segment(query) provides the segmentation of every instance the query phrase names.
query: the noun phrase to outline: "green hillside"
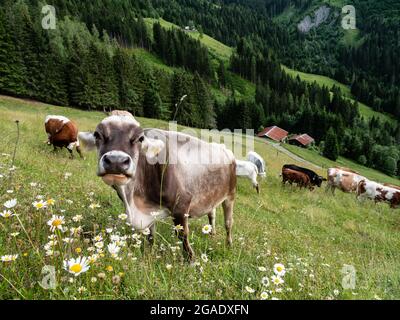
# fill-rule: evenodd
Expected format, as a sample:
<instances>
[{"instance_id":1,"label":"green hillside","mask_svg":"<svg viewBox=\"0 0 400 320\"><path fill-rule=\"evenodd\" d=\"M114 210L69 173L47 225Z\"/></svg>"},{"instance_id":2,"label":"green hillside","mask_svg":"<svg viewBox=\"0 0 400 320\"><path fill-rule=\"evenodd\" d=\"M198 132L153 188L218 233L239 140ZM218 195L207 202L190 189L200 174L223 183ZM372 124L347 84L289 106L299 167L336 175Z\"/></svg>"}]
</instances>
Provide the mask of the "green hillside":
<instances>
[{"instance_id":1,"label":"green hillside","mask_svg":"<svg viewBox=\"0 0 400 320\"><path fill-rule=\"evenodd\" d=\"M197 39L207 47L208 47L211 53L216 55L219 58L225 60L223 61L228 61L232 53L232 48L224 44L205 34L201 34L197 31L187 31L186 33L192 37ZM159 19L145 18L146 23L151 27L155 22L159 22L163 27L168 29L173 28L181 28L176 25L161 18Z\"/></svg>"},{"instance_id":2,"label":"green hillside","mask_svg":"<svg viewBox=\"0 0 400 320\"><path fill-rule=\"evenodd\" d=\"M11 211L17 215L9 218L0 217L0 255L18 254L16 261L0 265L0 299L260 299L261 292L268 291L268 299L396 299L400 296L399 285L399 265L400 227L397 210L391 210L387 204L359 203L354 195L338 192L334 197L322 188L311 191L288 186L282 188L279 176L282 164L296 162L258 139L255 143L255 150L265 158L268 168L267 178L261 181L261 194L257 195L249 180L239 178L234 217L234 245L231 250L224 245L225 236L221 208L217 213L217 236L211 237L202 234L201 229L208 222L206 218L191 221L191 240L200 265L191 267L182 260L180 246L172 231L172 221L168 219L157 224L156 244L151 250L145 240L140 244L130 239L119 254L120 260L113 259L107 251L110 236L104 230L111 227L122 236L131 234L130 228L117 216L124 210L115 192L96 177L96 153L85 153L86 159L69 160L66 150L55 153L44 143L46 139L43 124L46 114L62 114L76 121L81 130L93 130L104 114L3 97L0 100L0 128L4 138L0 141L0 204L15 198L18 205ZM104 251L85 273L72 279L62 266L62 260L74 257L92 255L93 237L101 233L105 245ZM82 233L74 234L57 232L57 243L53 249L60 255L45 251L44 247L52 233L47 223L53 214L65 216L64 227L82 227ZM37 284L44 264L55 266L57 285L55 290L44 290ZM283 285L275 286L271 281L267 288L261 283L264 276L271 280L273 265L279 262L287 267ZM357 276L355 289L342 289L343 265L354 266ZM15 121L19 119L21 131L12 180L8 179L16 135ZM55 200L55 204L45 209L34 209L32 203L40 198ZM139 118L143 126L166 128L168 123L156 120ZM76 222L71 218L81 214L84 220Z\"/></svg>"},{"instance_id":3,"label":"green hillside","mask_svg":"<svg viewBox=\"0 0 400 320\"><path fill-rule=\"evenodd\" d=\"M301 80L311 83L315 82L321 86L327 86L329 89L335 86L339 87L342 93L352 101L355 101L350 91L349 87L339 82L328 77L314 74L306 73L291 69L285 66L282 66L283 70L287 73L293 77L299 76ZM388 121L392 123L396 123L396 119L393 116L382 113L375 111L371 108L364 104L358 101L360 114L367 118L371 118L373 117L378 118L384 121Z\"/></svg>"},{"instance_id":4,"label":"green hillside","mask_svg":"<svg viewBox=\"0 0 400 320\"><path fill-rule=\"evenodd\" d=\"M344 95L348 97L352 102L354 100L349 87L334 80L328 77L314 74L306 73L291 69L285 66L282 66L285 72L294 77L299 76L301 80L311 83L315 82L321 86L326 86L330 88L334 86L339 87ZM225 61L228 61L233 51L234 50L204 33L201 37L199 32L188 31L187 34L198 40L209 49L214 56ZM249 98L254 97L255 87L252 83L232 73L230 73L235 89L239 95ZM389 121L393 123L396 121L393 117L373 110L365 104L359 102L359 108L361 115L367 118L375 117L385 121ZM168 70L172 70L170 68L165 66L159 59L143 49L137 49L135 52L144 57L154 65ZM146 18L145 20L151 30L152 25L157 21L165 28L180 28L180 27L161 18L160 19ZM217 95L222 100L224 100L224 95L218 94L218 90L213 90L213 93Z\"/></svg>"}]
</instances>

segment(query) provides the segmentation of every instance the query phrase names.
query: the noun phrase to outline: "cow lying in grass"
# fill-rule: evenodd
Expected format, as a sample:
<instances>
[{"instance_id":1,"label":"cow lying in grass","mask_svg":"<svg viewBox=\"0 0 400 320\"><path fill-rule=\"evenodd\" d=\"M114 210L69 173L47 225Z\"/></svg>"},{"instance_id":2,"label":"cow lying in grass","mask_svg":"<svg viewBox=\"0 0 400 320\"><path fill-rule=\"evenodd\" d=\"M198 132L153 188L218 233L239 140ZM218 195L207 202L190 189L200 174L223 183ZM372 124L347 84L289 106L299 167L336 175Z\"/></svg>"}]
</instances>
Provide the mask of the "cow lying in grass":
<instances>
[{"instance_id":1,"label":"cow lying in grass","mask_svg":"<svg viewBox=\"0 0 400 320\"><path fill-rule=\"evenodd\" d=\"M53 115L48 115L45 120L45 129L48 136L48 141L46 142L50 145L53 145L54 149L59 148L67 148L70 154L71 158L73 158L73 148L75 147L77 151L81 158L83 158L80 147L78 137L78 129L75 123L63 116Z\"/></svg>"},{"instance_id":2,"label":"cow lying in grass","mask_svg":"<svg viewBox=\"0 0 400 320\"><path fill-rule=\"evenodd\" d=\"M189 260L193 261L194 253L189 242L189 226L188 219L201 217L207 214L213 229L215 230L215 208L222 204L224 213L228 244L232 244L233 209L236 191L236 163L232 152L223 145L205 142L194 137L177 132L154 129L142 129L134 117L128 113L114 113L99 123L94 133L81 133L80 137L88 147L96 147L98 152L98 163L97 174L106 183L115 189L125 207L129 222L137 230L150 229L150 238L151 242L155 233L155 222L157 217L172 216L180 239ZM212 163L204 163L198 159L213 159Z\"/></svg>"}]
</instances>

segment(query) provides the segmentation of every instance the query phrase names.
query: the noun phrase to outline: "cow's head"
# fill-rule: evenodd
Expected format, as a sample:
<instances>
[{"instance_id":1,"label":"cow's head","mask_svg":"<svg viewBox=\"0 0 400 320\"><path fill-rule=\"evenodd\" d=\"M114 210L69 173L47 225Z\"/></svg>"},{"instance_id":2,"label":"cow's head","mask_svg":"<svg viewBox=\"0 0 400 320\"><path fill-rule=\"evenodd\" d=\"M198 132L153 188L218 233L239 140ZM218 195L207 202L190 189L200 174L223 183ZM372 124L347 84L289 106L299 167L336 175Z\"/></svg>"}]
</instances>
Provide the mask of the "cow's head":
<instances>
[{"instance_id":1,"label":"cow's head","mask_svg":"<svg viewBox=\"0 0 400 320\"><path fill-rule=\"evenodd\" d=\"M313 180L314 180L313 183L315 185L319 187L321 187L323 181L327 181L327 179L321 176L315 176Z\"/></svg>"},{"instance_id":2,"label":"cow's head","mask_svg":"<svg viewBox=\"0 0 400 320\"><path fill-rule=\"evenodd\" d=\"M85 147L90 149L96 147L98 154L98 162L97 175L102 178L105 183L112 186L118 186L127 184L134 179L138 163L140 153L144 152L147 158L155 157L164 147L164 143L160 140L157 140L146 137L139 123L133 116L128 113L116 113L106 118L99 123L94 133L80 133L79 138Z\"/></svg>"}]
</instances>

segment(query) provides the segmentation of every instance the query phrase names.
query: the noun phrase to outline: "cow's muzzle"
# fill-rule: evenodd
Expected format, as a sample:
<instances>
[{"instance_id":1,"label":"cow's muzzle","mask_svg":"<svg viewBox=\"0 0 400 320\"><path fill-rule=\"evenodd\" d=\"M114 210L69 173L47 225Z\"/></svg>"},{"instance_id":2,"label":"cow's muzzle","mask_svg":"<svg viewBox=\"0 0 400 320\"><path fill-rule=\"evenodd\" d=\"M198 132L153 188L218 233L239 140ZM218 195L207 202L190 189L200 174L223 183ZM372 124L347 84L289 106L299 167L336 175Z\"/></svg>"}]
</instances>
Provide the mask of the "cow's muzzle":
<instances>
[{"instance_id":1,"label":"cow's muzzle","mask_svg":"<svg viewBox=\"0 0 400 320\"><path fill-rule=\"evenodd\" d=\"M129 179L133 177L135 172L135 166L131 156L124 152L120 151L111 151L104 154L101 158L99 162L98 172L98 176L102 177L105 182L110 185L119 185L127 183Z\"/></svg>"}]
</instances>

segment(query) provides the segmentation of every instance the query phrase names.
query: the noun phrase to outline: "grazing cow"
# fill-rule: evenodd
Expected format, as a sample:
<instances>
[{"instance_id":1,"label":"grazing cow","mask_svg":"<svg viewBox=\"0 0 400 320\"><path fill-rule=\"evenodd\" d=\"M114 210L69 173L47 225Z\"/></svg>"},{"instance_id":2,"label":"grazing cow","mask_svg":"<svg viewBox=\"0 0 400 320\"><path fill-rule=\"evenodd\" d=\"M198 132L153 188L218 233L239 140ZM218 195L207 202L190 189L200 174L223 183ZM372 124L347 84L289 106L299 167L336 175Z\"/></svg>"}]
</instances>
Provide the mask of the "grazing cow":
<instances>
[{"instance_id":1,"label":"grazing cow","mask_svg":"<svg viewBox=\"0 0 400 320\"><path fill-rule=\"evenodd\" d=\"M396 188L389 187L372 181L365 180L361 180L357 186L357 198L360 200L364 198L368 198L374 200L376 204L376 202L386 202L390 203L390 208L396 208L400 203L400 190Z\"/></svg>"},{"instance_id":2,"label":"grazing cow","mask_svg":"<svg viewBox=\"0 0 400 320\"><path fill-rule=\"evenodd\" d=\"M302 172L283 167L282 170L282 184L285 185L287 181L291 184L296 183L300 188L304 187L308 187L312 191L314 187L312 186L311 181L308 175Z\"/></svg>"},{"instance_id":3,"label":"grazing cow","mask_svg":"<svg viewBox=\"0 0 400 320\"><path fill-rule=\"evenodd\" d=\"M326 189L328 192L329 188L332 192L334 194L336 187L344 192L356 192L358 183L362 180L369 180L364 177L353 171L348 171L343 168L330 168L327 170L328 180L328 184Z\"/></svg>"},{"instance_id":4,"label":"grazing cow","mask_svg":"<svg viewBox=\"0 0 400 320\"><path fill-rule=\"evenodd\" d=\"M236 176L245 177L252 181L253 186L256 190L259 195L259 185L257 181L258 170L256 165L254 163L247 161L236 160Z\"/></svg>"},{"instance_id":5,"label":"grazing cow","mask_svg":"<svg viewBox=\"0 0 400 320\"><path fill-rule=\"evenodd\" d=\"M253 151L250 151L247 156L247 160L251 162L257 166L258 171L258 175L264 178L265 176L266 178L266 167L264 159L257 153Z\"/></svg>"},{"instance_id":6,"label":"grazing cow","mask_svg":"<svg viewBox=\"0 0 400 320\"><path fill-rule=\"evenodd\" d=\"M191 136L178 132L155 129L142 129L134 117L129 114L113 114L98 124L94 134L84 133L79 136L86 141L87 147L96 147L98 152L98 164L97 175L102 178L104 182L114 188L124 204L130 224L137 230L150 229L149 239L152 244L155 231L155 222L157 218L172 216L179 237L190 262L194 260L194 253L189 242L189 217L196 218L207 214L211 225L215 230L215 217L216 207L222 204L224 212L228 246L232 243L233 208L236 190L236 163L232 152L223 145L214 143L208 143Z\"/></svg>"},{"instance_id":7,"label":"grazing cow","mask_svg":"<svg viewBox=\"0 0 400 320\"><path fill-rule=\"evenodd\" d=\"M312 170L295 165L291 164L287 164L289 165L284 165L284 168L290 169L296 171L302 172L308 175L310 179L311 185L321 187L323 181L327 181L328 180L321 176L320 176Z\"/></svg>"},{"instance_id":8,"label":"grazing cow","mask_svg":"<svg viewBox=\"0 0 400 320\"><path fill-rule=\"evenodd\" d=\"M73 149L75 146L77 151L81 158L83 158L80 147L78 136L78 130L76 124L67 118L63 116L53 115L48 115L45 120L45 129L48 136L48 139L47 143L54 146L54 150L65 147L70 153L72 159L73 157Z\"/></svg>"}]
</instances>

